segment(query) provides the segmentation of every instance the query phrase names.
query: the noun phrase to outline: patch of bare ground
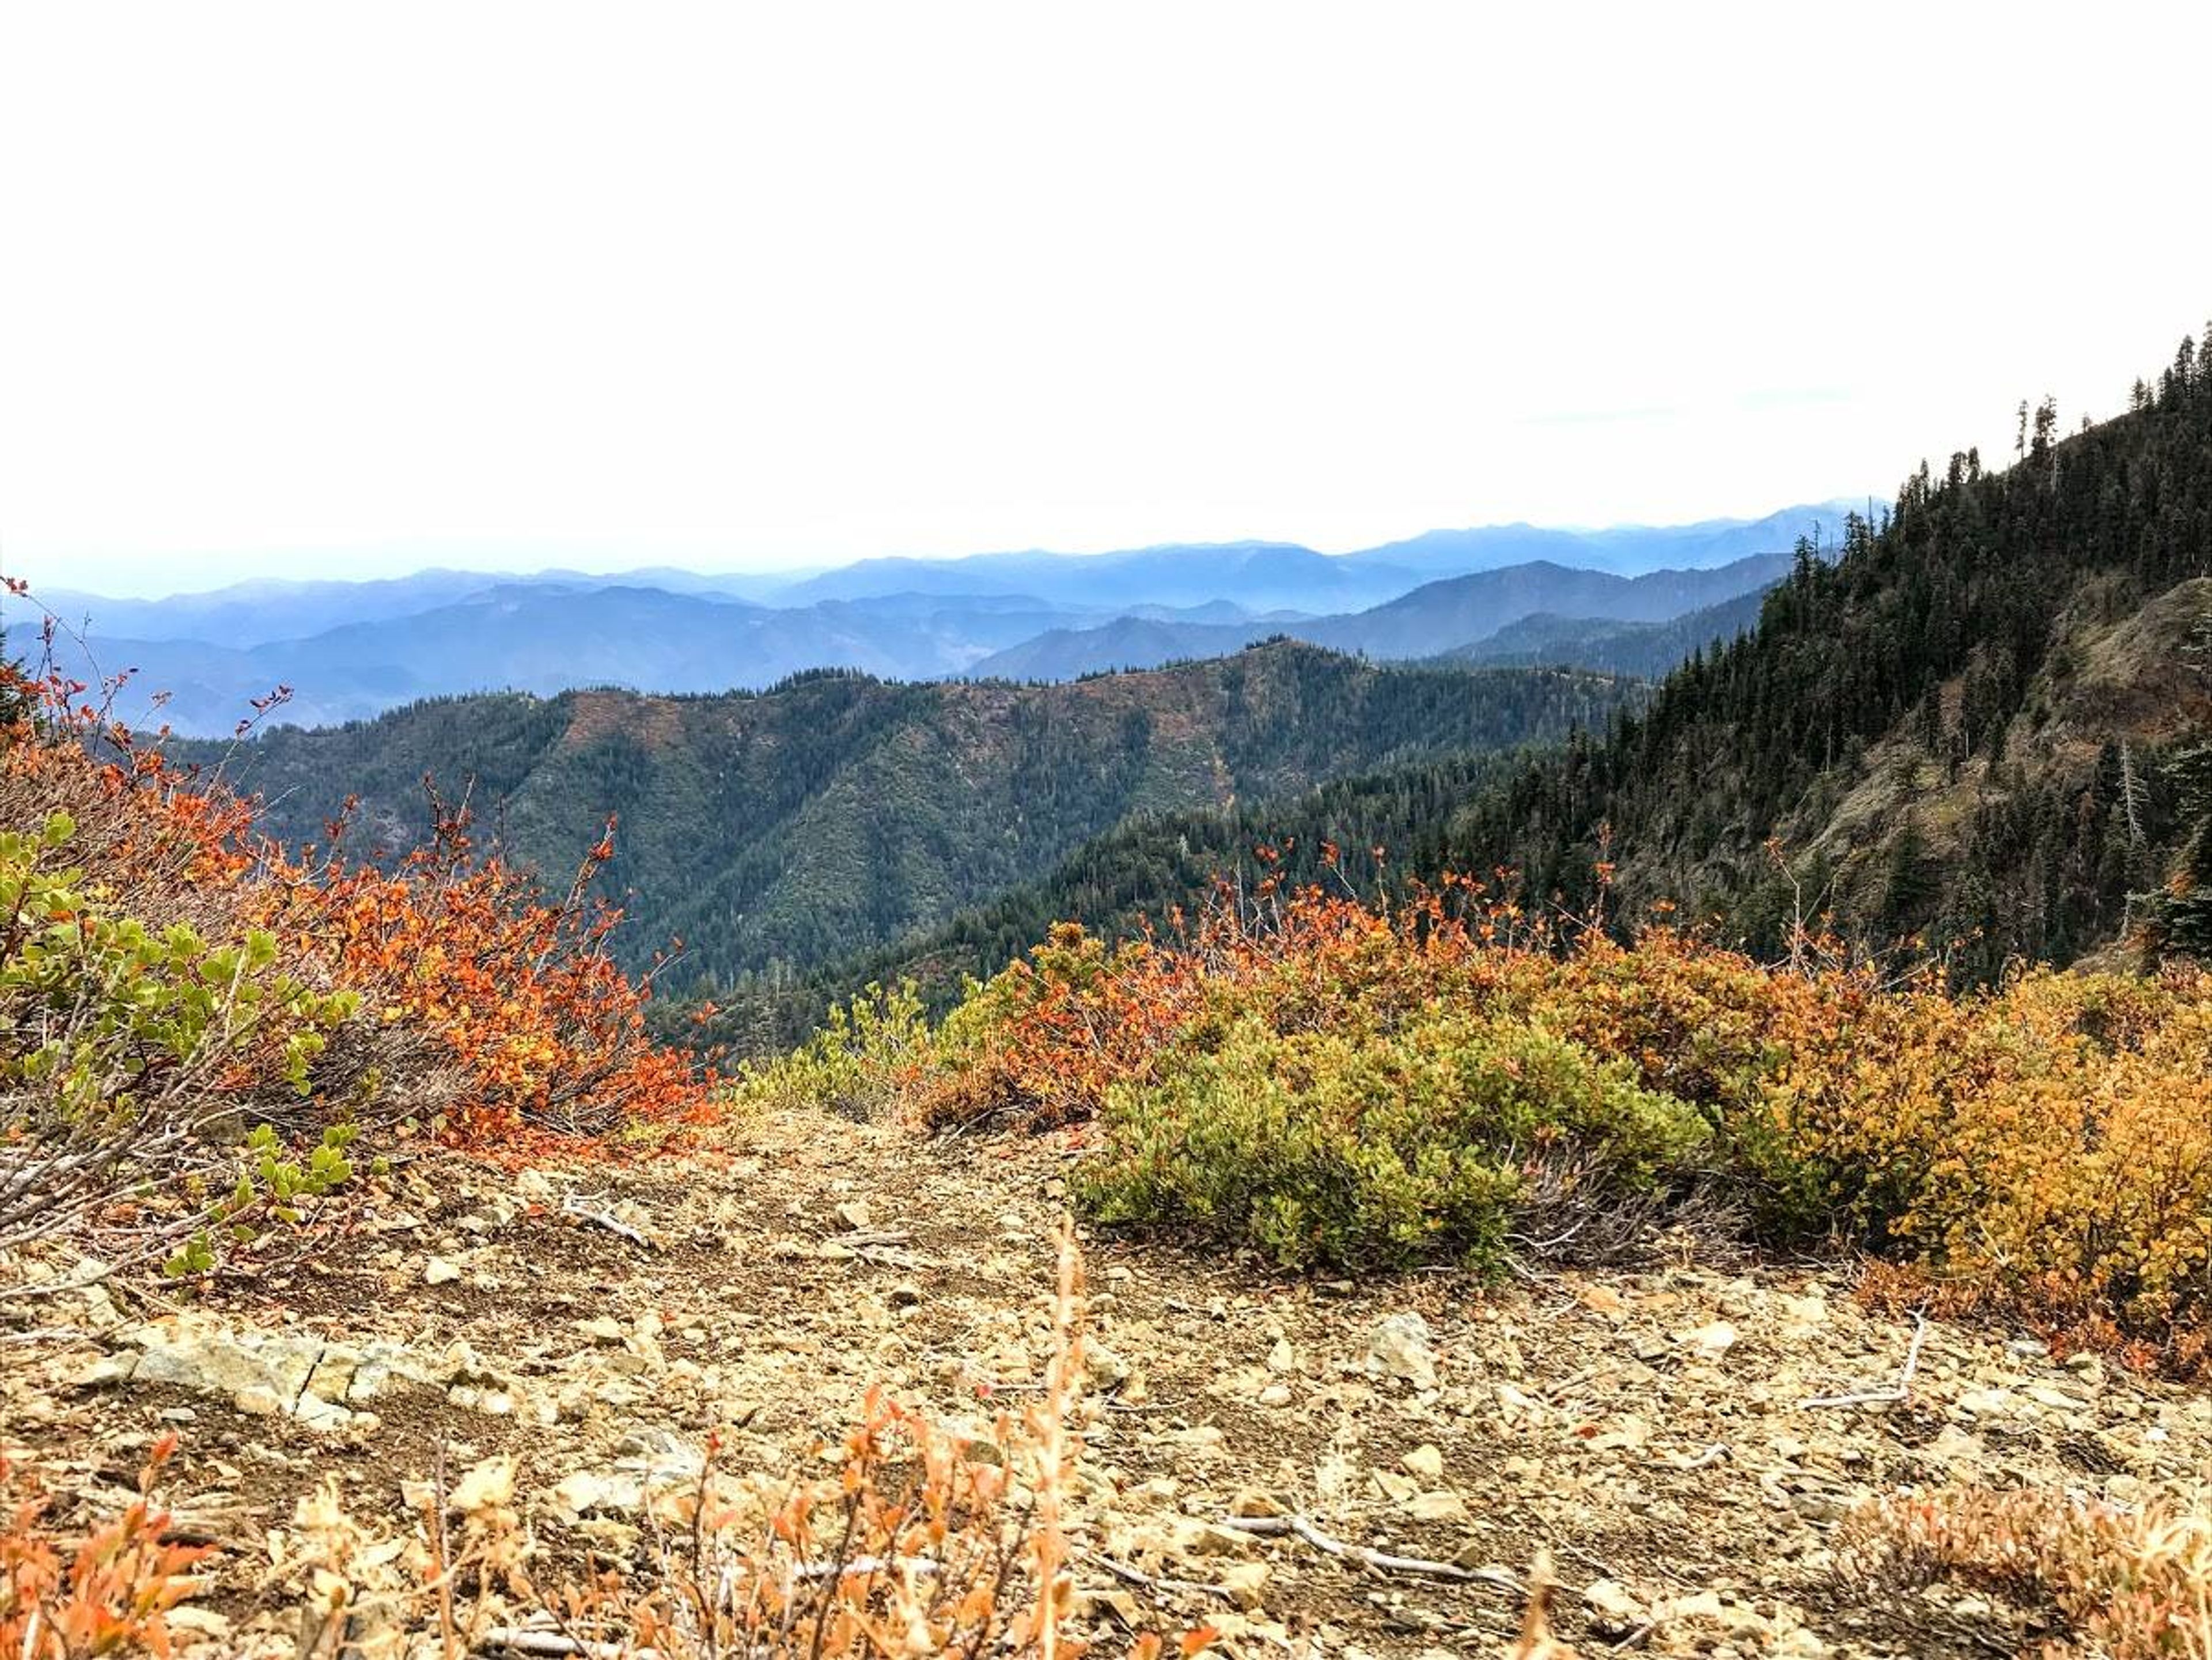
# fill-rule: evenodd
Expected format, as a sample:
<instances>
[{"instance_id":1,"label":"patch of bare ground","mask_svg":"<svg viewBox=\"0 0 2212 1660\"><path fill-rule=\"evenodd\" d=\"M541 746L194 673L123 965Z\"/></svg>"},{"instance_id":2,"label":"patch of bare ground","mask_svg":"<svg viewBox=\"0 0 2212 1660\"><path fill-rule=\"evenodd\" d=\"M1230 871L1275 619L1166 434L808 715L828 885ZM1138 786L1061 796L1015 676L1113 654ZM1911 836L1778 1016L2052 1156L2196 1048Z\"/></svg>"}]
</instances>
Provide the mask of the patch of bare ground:
<instances>
[{"instance_id":1,"label":"patch of bare ground","mask_svg":"<svg viewBox=\"0 0 2212 1660\"><path fill-rule=\"evenodd\" d=\"M1498 1288L1450 1272L1356 1282L1287 1279L1241 1257L1109 1237L1087 1238L1091 1386L1073 1531L1092 1651L1119 1653L1134 1628L1213 1624L1224 1653L1421 1657L1508 1652L1522 1612L1516 1583L1547 1549L1561 1584L1553 1624L1577 1651L1820 1656L1986 1655L2033 1646L2041 1614L1955 1588L1881 1593L1838 1572L1835 1529L1870 1496L1959 1481L2058 1487L2133 1503L2212 1468L2212 1402L2002 1331L1929 1322L1916 1357L1913 1324L1863 1310L1838 1270L1713 1267L1686 1248L1634 1271L1541 1274ZM1052 1258L1066 1150L1051 1140L938 1140L811 1115L748 1123L733 1154L515 1174L453 1158L417 1161L378 1188L350 1229L263 1277L166 1296L111 1286L0 1308L0 1441L64 1497L59 1519L91 1519L166 1432L182 1437L164 1488L189 1536L216 1545L207 1593L177 1633L184 1653L289 1657L297 1652L302 1587L281 1572L300 1504L331 1482L372 1549L420 1527L419 1482L510 1455L541 1584L641 1560L653 1544L644 1495L686 1475L713 1435L727 1468L787 1470L852 1426L870 1384L976 1426L1038 1388L1051 1352ZM1446 1570L1372 1566L1362 1551Z\"/></svg>"}]
</instances>

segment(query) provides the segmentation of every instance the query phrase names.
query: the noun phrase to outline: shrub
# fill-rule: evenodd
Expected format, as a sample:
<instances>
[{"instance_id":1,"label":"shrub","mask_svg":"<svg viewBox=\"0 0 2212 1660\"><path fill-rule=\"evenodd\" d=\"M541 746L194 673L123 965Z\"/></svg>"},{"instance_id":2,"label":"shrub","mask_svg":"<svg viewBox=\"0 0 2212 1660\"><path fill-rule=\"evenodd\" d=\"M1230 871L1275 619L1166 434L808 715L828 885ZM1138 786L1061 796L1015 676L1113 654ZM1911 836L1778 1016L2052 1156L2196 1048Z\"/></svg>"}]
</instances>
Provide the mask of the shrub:
<instances>
[{"instance_id":1,"label":"shrub","mask_svg":"<svg viewBox=\"0 0 2212 1660\"><path fill-rule=\"evenodd\" d=\"M2129 1660L2212 1657L2212 1515L2161 1505L2129 1511L2044 1491L1999 1491L1970 1487L1882 1500L1850 1519L1839 1540L1839 1557L1850 1572L1888 1596L1949 1577L2057 1610L2069 1623L2073 1639L2048 1651Z\"/></svg>"},{"instance_id":2,"label":"shrub","mask_svg":"<svg viewBox=\"0 0 2212 1660\"><path fill-rule=\"evenodd\" d=\"M94 1660L94 1657L169 1652L167 1615L197 1588L189 1571L210 1552L172 1542L170 1517L153 1504L154 1484L177 1443L173 1434L155 1445L141 1475L138 1496L119 1516L74 1543L56 1536L46 1525L46 1500L36 1492L21 1493L6 1459L0 1456L0 1503L7 1505L0 1531L0 1651L14 1660Z\"/></svg>"},{"instance_id":3,"label":"shrub","mask_svg":"<svg viewBox=\"0 0 2212 1660\"><path fill-rule=\"evenodd\" d=\"M2212 976L2187 968L2143 979L2024 970L1993 990L1954 996L1932 972L1890 977L1821 942L1802 941L1790 964L1771 967L1676 929L1648 929L1626 946L1594 929L1565 939L1529 925L1509 895L1456 879L1387 909L1311 889L1214 909L1169 937L1111 945L1065 924L1026 959L971 993L927 1040L912 1043L906 1104L926 1122L1085 1127L1097 1144L1078 1186L1104 1218L1198 1226L1257 1241L1286 1262L1394 1262L1431 1253L1495 1261L1515 1209L1560 1184L1663 1201L1691 1172L1765 1238L1864 1248L1918 1272L1923 1293L1958 1307L2002 1306L2083 1341L2117 1342L2187 1370L2212 1355Z\"/></svg>"},{"instance_id":4,"label":"shrub","mask_svg":"<svg viewBox=\"0 0 2212 1660\"><path fill-rule=\"evenodd\" d=\"M232 926L228 938L211 942L182 920L156 928L118 909L111 887L69 860L76 837L76 820L57 807L33 835L0 830L0 1018L9 1035L0 1055L0 1243L59 1230L139 1180L208 1171L245 1133L242 1120L278 1098L313 1093L311 1070L332 1032L356 1013L361 999L350 991L319 991L280 968L277 939L264 928Z\"/></svg>"},{"instance_id":5,"label":"shrub","mask_svg":"<svg viewBox=\"0 0 2212 1660\"><path fill-rule=\"evenodd\" d=\"M779 1109L819 1105L865 1122L885 1115L913 1091L933 1053L933 1034L916 988L908 981L890 991L872 983L847 1004L832 1007L822 1027L795 1051L771 1061L743 1062L726 1086L726 1098L739 1107Z\"/></svg>"},{"instance_id":6,"label":"shrub","mask_svg":"<svg viewBox=\"0 0 2212 1660\"><path fill-rule=\"evenodd\" d=\"M560 897L473 847L466 814L439 812L433 841L392 871L349 862L334 848L291 856L259 834L253 806L209 780L173 775L160 750L106 720L80 684L0 667L0 1244L113 1219L106 1247L167 1252L173 1270L209 1267L217 1243L264 1219L298 1219L303 1202L336 1191L351 1172L346 1145L356 1130L396 1132L415 1124L454 1144L516 1157L544 1141L687 1122L706 1111L707 1096L689 1058L653 1044L645 1029L646 988L623 976L605 947L619 914L586 897L611 849L612 826Z\"/></svg>"},{"instance_id":7,"label":"shrub","mask_svg":"<svg viewBox=\"0 0 2212 1660\"><path fill-rule=\"evenodd\" d=\"M1192 1222L1256 1243L1285 1265L1398 1264L1443 1253L1488 1268L1501 1261L1525 1173L1540 1159L1581 1169L1598 1188L1639 1193L1685 1170L1710 1133L1692 1110L1640 1087L1628 1065L1607 1061L1527 1022L1435 1010L1390 1033L1276 1032L1255 1018L1241 1021L1218 1046L1184 1045L1170 1052L1147 1082L1121 1085L1109 1093L1097 1149L1078 1176L1078 1195L1103 1221Z\"/></svg>"}]
</instances>

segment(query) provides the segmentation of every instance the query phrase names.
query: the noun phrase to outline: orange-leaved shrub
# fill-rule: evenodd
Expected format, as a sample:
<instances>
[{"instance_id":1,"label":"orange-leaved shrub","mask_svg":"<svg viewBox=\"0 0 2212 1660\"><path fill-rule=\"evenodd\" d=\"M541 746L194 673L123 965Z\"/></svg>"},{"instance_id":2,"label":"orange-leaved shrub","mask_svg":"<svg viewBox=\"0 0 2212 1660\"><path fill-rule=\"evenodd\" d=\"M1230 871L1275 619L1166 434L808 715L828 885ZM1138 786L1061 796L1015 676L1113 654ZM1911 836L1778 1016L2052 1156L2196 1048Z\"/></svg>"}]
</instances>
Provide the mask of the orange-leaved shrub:
<instances>
[{"instance_id":1,"label":"orange-leaved shrub","mask_svg":"<svg viewBox=\"0 0 2212 1660\"><path fill-rule=\"evenodd\" d=\"M74 1541L54 1534L46 1522L47 1498L22 1482L0 1455L0 1652L15 1660L92 1660L94 1657L170 1653L167 1614L198 1589L191 1570L210 1554L208 1548L179 1544L171 1538L172 1518L153 1501L154 1483L177 1444L173 1434L155 1444L142 1472L137 1495L120 1514Z\"/></svg>"},{"instance_id":2,"label":"orange-leaved shrub","mask_svg":"<svg viewBox=\"0 0 2212 1660\"><path fill-rule=\"evenodd\" d=\"M2058 1492L1964 1487L1883 1499L1847 1519L1838 1540L1838 1559L1847 1572L1887 1596L1944 1578L1972 1584L2036 1608L2054 1607L2069 1627L2064 1638L2045 1647L2047 1656L2100 1656L2106 1660L2159 1660L2163 1656L2212 1660L2212 1513L2158 1503L2134 1508L2087 1501Z\"/></svg>"},{"instance_id":3,"label":"orange-leaved shrub","mask_svg":"<svg viewBox=\"0 0 2212 1660\"><path fill-rule=\"evenodd\" d=\"M1530 921L1506 886L1454 879L1387 904L1315 889L1218 905L1170 935L1110 945L1070 927L967 998L923 1045L902 1050L908 1104L927 1122L1075 1127L1090 1148L1076 1186L1099 1214L1126 1223L1173 1223L1257 1243L1285 1262L1386 1262L1437 1254L1494 1261L1515 1242L1553 1237L1532 1206L1658 1207L1687 1193L1722 1201L1764 1237L1860 1246L1915 1268L1926 1296L2027 1310L2049 1324L2196 1365L2212 1341L2212 977L2185 964L2143 978L2021 968L1998 988L1954 994L1932 970L1897 976L1822 941L1770 965L1678 928L1649 927L1624 945L1601 929L1557 930Z\"/></svg>"},{"instance_id":4,"label":"orange-leaved shrub","mask_svg":"<svg viewBox=\"0 0 2212 1660\"><path fill-rule=\"evenodd\" d=\"M160 748L106 718L99 694L68 679L0 668L0 1243L113 1223L115 1239L193 1245L173 1263L207 1267L210 1243L273 1213L291 1217L351 1174L344 1148L358 1129L412 1123L478 1150L514 1150L534 1136L591 1134L700 1113L708 1097L689 1060L655 1046L645 1031L644 989L623 976L605 948L615 915L586 897L607 844L593 850L567 894L549 901L532 882L469 844L465 818L449 818L428 848L391 870L278 848L259 832L254 808L213 779L179 776Z\"/></svg>"}]
</instances>

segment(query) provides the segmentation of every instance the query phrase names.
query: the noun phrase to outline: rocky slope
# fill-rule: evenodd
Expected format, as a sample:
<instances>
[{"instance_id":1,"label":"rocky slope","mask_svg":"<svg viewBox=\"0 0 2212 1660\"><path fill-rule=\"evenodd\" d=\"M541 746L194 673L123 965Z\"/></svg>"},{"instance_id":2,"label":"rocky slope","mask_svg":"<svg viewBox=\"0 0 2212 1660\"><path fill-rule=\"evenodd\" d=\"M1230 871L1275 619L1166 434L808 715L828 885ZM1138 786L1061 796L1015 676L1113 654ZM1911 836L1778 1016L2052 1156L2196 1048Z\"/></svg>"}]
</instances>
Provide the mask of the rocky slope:
<instances>
[{"instance_id":1,"label":"rocky slope","mask_svg":"<svg viewBox=\"0 0 2212 1660\"><path fill-rule=\"evenodd\" d=\"M1248 1264L1102 1237L1088 1240L1091 1385L1074 1533L1084 1627L1102 1655L1122 1651L1132 1629L1213 1625L1222 1653L1404 1657L1504 1653L1522 1618L1521 1582L1541 1548L1562 1581L1555 1626L1578 1651L1819 1656L1981 1655L2031 1645L2038 1614L1958 1590L1881 1591L1844 1572L1836 1529L1870 1495L1964 1480L2042 1485L2133 1502L2185 1482L2212 1462L2212 1401L2005 1331L1930 1322L1915 1355L1914 1323L1868 1313L1840 1271L1722 1262L1674 1238L1632 1268L1539 1274L1501 1289L1440 1273L1362 1284L1288 1280ZM872 1383L969 1426L1035 1391L1050 1346L1051 1245L1066 1150L1048 1142L933 1141L808 1115L748 1126L740 1151L683 1162L528 1172L425 1158L383 1182L350 1228L263 1278L174 1300L108 1286L0 1306L0 1441L86 1515L101 1511L158 1435L183 1438L164 1487L188 1535L215 1545L204 1594L178 1617L187 1654L291 1657L319 1569L306 1542L337 1512L351 1529L352 1642L369 1653L431 1482L512 1484L541 1584L650 1551L653 1495L696 1482L711 1435L726 1468L779 1471L845 1432ZM1448 1574L1373 1570L1277 1531L1295 1514L1329 1541L1445 1566ZM433 1638L386 1629L393 1652L436 1653Z\"/></svg>"}]
</instances>

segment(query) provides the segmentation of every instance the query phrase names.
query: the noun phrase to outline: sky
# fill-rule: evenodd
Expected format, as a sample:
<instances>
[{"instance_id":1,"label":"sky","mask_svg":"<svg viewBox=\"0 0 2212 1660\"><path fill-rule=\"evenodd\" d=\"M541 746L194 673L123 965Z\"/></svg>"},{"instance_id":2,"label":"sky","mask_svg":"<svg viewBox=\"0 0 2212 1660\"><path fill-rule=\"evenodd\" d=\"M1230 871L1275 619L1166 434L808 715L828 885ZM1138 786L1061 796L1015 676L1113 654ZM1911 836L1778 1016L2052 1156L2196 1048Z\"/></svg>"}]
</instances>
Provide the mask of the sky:
<instances>
[{"instance_id":1,"label":"sky","mask_svg":"<svg viewBox=\"0 0 2212 1660\"><path fill-rule=\"evenodd\" d=\"M2202 210L2202 92L2212 7L2177 5L1245 4L706 4L48 5L0 0L0 568L48 585L150 594L261 575L386 575L422 566L781 569L878 555L1273 537L1339 551L1444 525L1679 521L1893 490L1922 457L2010 452L2018 400L2055 395L2063 426L2112 413L2212 312L2212 217Z\"/></svg>"}]
</instances>

